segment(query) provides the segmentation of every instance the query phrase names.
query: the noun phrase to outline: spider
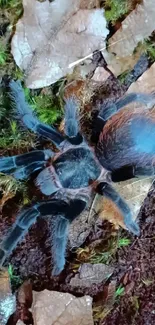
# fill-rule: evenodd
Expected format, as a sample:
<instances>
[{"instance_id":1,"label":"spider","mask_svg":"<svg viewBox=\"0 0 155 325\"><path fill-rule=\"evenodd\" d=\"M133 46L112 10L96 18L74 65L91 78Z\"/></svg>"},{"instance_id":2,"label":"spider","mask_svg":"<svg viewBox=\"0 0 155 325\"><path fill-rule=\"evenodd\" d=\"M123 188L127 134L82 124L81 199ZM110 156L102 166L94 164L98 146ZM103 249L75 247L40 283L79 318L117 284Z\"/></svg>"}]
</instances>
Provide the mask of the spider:
<instances>
[{"instance_id":1,"label":"spider","mask_svg":"<svg viewBox=\"0 0 155 325\"><path fill-rule=\"evenodd\" d=\"M120 211L127 229L135 235L139 235L140 230L138 225L133 219L132 213L127 204L120 196L112 186L112 182L116 182L126 180L134 177L154 175L155 171L154 159L155 155L155 114L150 109L155 102L155 98L154 94L128 94L114 103L109 105L100 111L97 118L97 127L100 133L99 138L94 148L89 145L80 131L78 120L78 104L74 98L67 99L65 105L65 135L62 134L52 126L47 125L40 122L32 111L25 99L24 92L20 82L11 80L10 83L10 90L11 98L24 125L31 130L45 138L50 139L60 151L56 153L49 149L41 150L34 150L24 154L11 157L5 157L0 159L0 171L7 174L11 174L16 178L21 180L29 178L34 172L39 171L38 175L35 180L36 185L44 195L48 196L47 200L41 201L29 207L25 207L17 216L16 220L7 236L1 241L0 248L0 265L2 265L24 235L39 216L45 217L48 215L53 215L53 232L52 253L54 266L52 274L57 275L64 269L65 263L65 253L67 242L68 229L70 224L86 207L93 191L112 200ZM126 105L135 101L146 104L146 109L139 110L128 108L122 108Z\"/></svg>"}]
</instances>

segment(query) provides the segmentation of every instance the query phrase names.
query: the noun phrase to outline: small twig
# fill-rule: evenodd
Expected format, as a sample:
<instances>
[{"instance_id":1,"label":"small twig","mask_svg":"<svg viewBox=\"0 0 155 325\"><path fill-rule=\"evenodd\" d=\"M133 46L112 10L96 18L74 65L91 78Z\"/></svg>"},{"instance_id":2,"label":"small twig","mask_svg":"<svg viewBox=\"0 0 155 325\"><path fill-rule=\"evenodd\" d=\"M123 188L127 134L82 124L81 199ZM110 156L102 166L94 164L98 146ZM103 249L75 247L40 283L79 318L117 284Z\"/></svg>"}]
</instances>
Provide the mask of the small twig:
<instances>
[{"instance_id":1,"label":"small twig","mask_svg":"<svg viewBox=\"0 0 155 325\"><path fill-rule=\"evenodd\" d=\"M82 62L86 60L87 59L92 57L93 53L92 53L88 55L83 58L79 59L80 60L74 61L74 62L69 64L68 68L72 68ZM115 42L108 46L108 48L124 40L125 39L127 38L123 38ZM94 52L97 52L95 53L102 51L106 49L106 47L104 47L100 49Z\"/></svg>"},{"instance_id":2,"label":"small twig","mask_svg":"<svg viewBox=\"0 0 155 325\"><path fill-rule=\"evenodd\" d=\"M90 220L91 215L94 209L95 213L96 212L94 208L97 201L99 197L99 196L100 195L96 194L93 200L89 213L88 218L88 223Z\"/></svg>"}]
</instances>

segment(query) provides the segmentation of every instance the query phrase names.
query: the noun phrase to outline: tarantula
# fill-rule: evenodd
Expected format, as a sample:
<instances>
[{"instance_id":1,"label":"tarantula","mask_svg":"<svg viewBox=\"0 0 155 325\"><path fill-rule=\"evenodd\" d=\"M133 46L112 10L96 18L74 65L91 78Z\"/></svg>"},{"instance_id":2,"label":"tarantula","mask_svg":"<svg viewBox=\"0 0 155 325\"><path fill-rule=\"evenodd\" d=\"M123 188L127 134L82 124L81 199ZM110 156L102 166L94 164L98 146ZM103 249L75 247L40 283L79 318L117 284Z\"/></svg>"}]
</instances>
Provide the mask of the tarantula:
<instances>
[{"instance_id":1,"label":"tarantula","mask_svg":"<svg viewBox=\"0 0 155 325\"><path fill-rule=\"evenodd\" d=\"M8 235L3 240L0 245L0 265L2 265L7 257L12 251L30 227L36 220L38 216L43 216L52 215L55 221L52 229L53 233L52 251L54 266L53 275L57 275L63 270L65 263L65 253L67 242L68 226L86 207L92 192L93 191L107 197L114 202L123 215L125 225L129 231L136 235L139 235L139 226L132 218L132 214L127 204L113 188L110 183L129 179L134 177L150 175L154 175L155 171L154 159L155 155L155 114L149 109L155 102L155 98L154 94L129 94L99 112L97 121L100 122L100 133L98 141L95 148L89 146L80 131L78 120L78 106L76 102L73 98L67 99L65 105L65 136L58 132L54 127L41 123L34 114L25 99L23 90L20 82L10 81L10 88L11 98L23 123L28 128L34 132L52 141L59 150L58 154L49 149L43 150L34 150L25 154L0 159L0 171L7 174L12 174L15 178L23 180L29 178L35 171L39 171L38 175L35 181L41 192L49 197L47 201L42 201L24 209L18 214L17 218ZM141 112L127 108L122 109L126 104L137 101L147 105L147 109L143 109Z\"/></svg>"}]
</instances>

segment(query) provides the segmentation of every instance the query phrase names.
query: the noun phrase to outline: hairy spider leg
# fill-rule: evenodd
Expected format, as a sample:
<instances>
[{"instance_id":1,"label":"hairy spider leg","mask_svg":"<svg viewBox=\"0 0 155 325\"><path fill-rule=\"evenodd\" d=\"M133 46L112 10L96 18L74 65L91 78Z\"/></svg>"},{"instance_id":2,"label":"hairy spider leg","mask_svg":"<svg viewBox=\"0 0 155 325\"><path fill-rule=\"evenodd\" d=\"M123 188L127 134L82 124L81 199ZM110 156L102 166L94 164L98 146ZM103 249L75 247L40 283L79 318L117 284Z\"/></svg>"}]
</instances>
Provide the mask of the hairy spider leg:
<instances>
[{"instance_id":1,"label":"hairy spider leg","mask_svg":"<svg viewBox=\"0 0 155 325\"><path fill-rule=\"evenodd\" d=\"M70 201L68 208L68 215L67 212L65 217L61 216L60 215L53 219L51 232L52 236L52 253L54 265L52 273L52 275L58 275L64 268L66 262L65 255L68 237L68 231L69 225L86 207L86 201L81 199L75 199Z\"/></svg>"},{"instance_id":2,"label":"hairy spider leg","mask_svg":"<svg viewBox=\"0 0 155 325\"><path fill-rule=\"evenodd\" d=\"M138 102L146 105L148 109L153 107L152 106L155 104L155 96L154 92L153 94L133 93L128 93L130 94L127 94L123 97L105 108L101 109L98 116L99 119L102 119L103 122L106 122L109 118L115 114L121 109L125 107L127 105L133 102Z\"/></svg>"},{"instance_id":3,"label":"hairy spider leg","mask_svg":"<svg viewBox=\"0 0 155 325\"><path fill-rule=\"evenodd\" d=\"M19 114L24 125L35 133L37 133L44 137L50 139L59 149L59 145L64 141L64 139L63 135L56 130L53 126L50 126L44 123L41 123L37 118L28 103L26 102L24 92L22 87L20 81L16 81L12 80L9 85L11 90L10 97L14 106Z\"/></svg>"},{"instance_id":4,"label":"hairy spider leg","mask_svg":"<svg viewBox=\"0 0 155 325\"><path fill-rule=\"evenodd\" d=\"M19 179L23 179L29 177L30 175L31 174L37 170L41 169L49 158L53 156L53 154L52 150L48 149L46 150L39 150L31 151L31 152L15 156L9 157L0 158L0 172L3 172L8 174L13 173L15 178Z\"/></svg>"},{"instance_id":5,"label":"hairy spider leg","mask_svg":"<svg viewBox=\"0 0 155 325\"><path fill-rule=\"evenodd\" d=\"M70 222L65 218L61 216L56 216L58 217L55 217L52 223L51 236L52 244L52 248L53 266L52 275L58 275L64 268L66 262L65 257L66 248L67 244L68 236L68 229Z\"/></svg>"},{"instance_id":6,"label":"hairy spider leg","mask_svg":"<svg viewBox=\"0 0 155 325\"><path fill-rule=\"evenodd\" d=\"M51 200L38 203L31 207L23 210L18 215L15 223L12 227L9 234L6 237L0 244L0 266L5 262L6 258L13 250L28 230L32 224L34 224L36 220L39 216L43 217L49 215L56 216L55 232L52 239L53 243L53 247L52 251L54 255L54 273L58 273L63 269L65 262L65 252L66 248L68 231L67 232L68 224L71 222L84 210L87 204L85 200L80 199L76 199L72 200L68 203L62 200L55 199L51 199Z\"/></svg>"},{"instance_id":7,"label":"hairy spider leg","mask_svg":"<svg viewBox=\"0 0 155 325\"><path fill-rule=\"evenodd\" d=\"M78 145L83 142L83 138L79 130L78 112L78 104L74 97L70 97L72 98L66 99L65 110L65 133L67 136L69 142L74 145Z\"/></svg>"},{"instance_id":8,"label":"hairy spider leg","mask_svg":"<svg viewBox=\"0 0 155 325\"><path fill-rule=\"evenodd\" d=\"M97 192L101 195L103 195L111 200L118 208L122 214L123 215L124 223L129 231L131 231L133 234L138 236L140 232L139 226L138 225L132 218L131 210L130 209L127 204L121 197L117 191L115 191L111 185L107 183L103 182L101 182L97 187Z\"/></svg>"},{"instance_id":9,"label":"hairy spider leg","mask_svg":"<svg viewBox=\"0 0 155 325\"><path fill-rule=\"evenodd\" d=\"M112 171L111 176L112 181L114 182L118 182L127 180L131 179L135 177L146 176L146 177L150 176L150 177L155 175L155 166L151 165L144 166L141 167L130 165L126 166L124 166L114 171Z\"/></svg>"}]
</instances>

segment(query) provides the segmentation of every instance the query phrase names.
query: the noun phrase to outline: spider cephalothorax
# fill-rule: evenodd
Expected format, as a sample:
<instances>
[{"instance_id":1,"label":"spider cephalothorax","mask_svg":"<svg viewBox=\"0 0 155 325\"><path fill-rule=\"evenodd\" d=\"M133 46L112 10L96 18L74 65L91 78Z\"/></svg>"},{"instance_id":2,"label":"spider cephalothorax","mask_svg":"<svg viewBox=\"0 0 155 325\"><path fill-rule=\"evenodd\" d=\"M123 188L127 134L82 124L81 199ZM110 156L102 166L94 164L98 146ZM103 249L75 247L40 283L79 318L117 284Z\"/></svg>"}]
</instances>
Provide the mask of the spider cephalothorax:
<instances>
[{"instance_id":1,"label":"spider cephalothorax","mask_svg":"<svg viewBox=\"0 0 155 325\"><path fill-rule=\"evenodd\" d=\"M65 134L64 136L54 128L40 122L34 114L26 102L20 82L10 81L11 97L23 123L34 132L39 134L44 137L49 139L59 148L59 153L54 153L51 149L41 150L35 150L25 154L0 159L0 171L5 173L14 175L15 178L22 179L29 178L37 169L39 173L36 179L36 184L42 193L49 196L47 200L37 203L32 206L21 211L17 217L16 221L7 237L1 242L0 249L0 265L4 263L6 256L10 254L30 226L35 222L38 216L43 216L52 215L55 221L53 225L53 236L52 249L54 265L53 274L59 274L64 267L65 263L65 252L67 240L68 226L86 207L91 193L95 191L101 195L104 195L113 201L120 210L124 218L124 222L128 230L137 235L139 234L139 227L136 222L132 220L132 214L127 204L113 188L110 184L112 182L123 180L136 176L143 175L154 174L153 160L155 153L155 121L153 113L148 113L148 110L144 111L143 120L140 113L132 112L127 109L120 110L125 105L133 101L139 101L146 104L154 103L154 95L136 94L132 94L128 95L99 113L98 119L100 119L102 126L98 142L95 148L91 148L80 133L77 115L77 105L74 99L70 99L66 100L65 111ZM149 135L151 143L148 148L145 140ZM140 127L143 123L143 129ZM110 121L106 122L110 117ZM137 135L135 127L138 131Z\"/></svg>"}]
</instances>

